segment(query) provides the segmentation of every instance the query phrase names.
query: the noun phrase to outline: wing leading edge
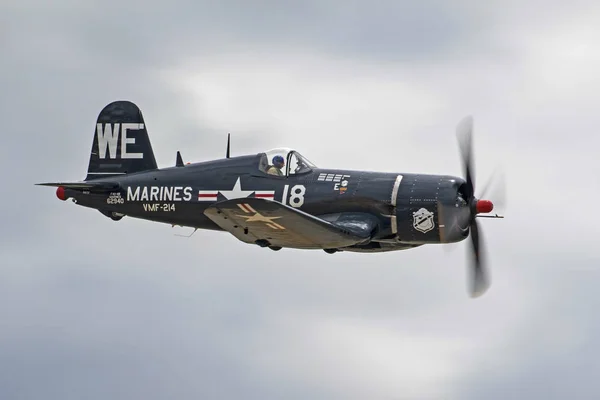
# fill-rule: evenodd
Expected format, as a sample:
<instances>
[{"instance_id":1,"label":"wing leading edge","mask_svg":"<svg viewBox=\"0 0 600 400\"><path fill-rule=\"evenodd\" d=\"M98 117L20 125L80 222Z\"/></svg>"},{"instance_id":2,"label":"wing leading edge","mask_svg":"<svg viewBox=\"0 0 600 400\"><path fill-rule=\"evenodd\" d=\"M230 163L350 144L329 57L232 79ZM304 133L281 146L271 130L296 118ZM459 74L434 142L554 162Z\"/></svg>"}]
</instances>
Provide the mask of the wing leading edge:
<instances>
[{"instance_id":1,"label":"wing leading edge","mask_svg":"<svg viewBox=\"0 0 600 400\"><path fill-rule=\"evenodd\" d=\"M223 229L229 232L243 242L269 246L305 249L322 249L339 248L362 243L369 240L374 227L367 223L362 229L348 229L338 226L297 209L282 204L274 201L256 198L244 198L220 202L212 205L205 210L204 214Z\"/></svg>"}]
</instances>

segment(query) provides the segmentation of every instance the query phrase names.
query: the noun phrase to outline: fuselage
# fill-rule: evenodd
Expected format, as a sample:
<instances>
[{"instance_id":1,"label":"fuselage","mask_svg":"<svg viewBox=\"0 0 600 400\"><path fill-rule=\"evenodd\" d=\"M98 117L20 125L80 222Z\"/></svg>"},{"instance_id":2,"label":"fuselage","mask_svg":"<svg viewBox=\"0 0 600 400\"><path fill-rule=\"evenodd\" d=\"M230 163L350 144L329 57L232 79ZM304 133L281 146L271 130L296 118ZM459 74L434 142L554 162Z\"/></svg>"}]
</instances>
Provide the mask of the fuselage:
<instances>
[{"instance_id":1,"label":"fuselage","mask_svg":"<svg viewBox=\"0 0 600 400\"><path fill-rule=\"evenodd\" d=\"M81 206L93 208L116 220L124 216L201 229L222 230L204 214L204 209L219 201L248 197L259 197L273 200L327 220L335 219L340 214L368 214L378 219L375 242L414 246L430 243L446 243L464 239L468 233L460 213L466 206L460 203L459 188L464 182L461 178L450 176L312 168L301 173L278 176L266 174L259 166L265 154L257 154L121 175L106 175L93 181L118 183L118 188L109 192L82 191L67 189L65 194Z\"/></svg>"}]
</instances>

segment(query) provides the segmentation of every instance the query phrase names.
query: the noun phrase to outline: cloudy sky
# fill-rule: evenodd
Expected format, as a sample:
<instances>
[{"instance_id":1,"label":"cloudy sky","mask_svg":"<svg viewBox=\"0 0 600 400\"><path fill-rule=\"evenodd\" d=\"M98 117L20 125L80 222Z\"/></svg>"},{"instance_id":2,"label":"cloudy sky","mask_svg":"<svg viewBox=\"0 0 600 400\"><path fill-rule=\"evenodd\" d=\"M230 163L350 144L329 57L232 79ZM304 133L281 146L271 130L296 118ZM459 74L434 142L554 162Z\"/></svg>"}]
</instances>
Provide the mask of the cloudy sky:
<instances>
[{"instance_id":1,"label":"cloudy sky","mask_svg":"<svg viewBox=\"0 0 600 400\"><path fill-rule=\"evenodd\" d=\"M293 4L271 1L53 1L4 0L0 5L0 118L2 122L0 156L4 187L0 211L0 399L170 399L174 398L315 399L513 399L596 398L600 395L599 257L597 248L599 179L600 5L593 1L401 1L309 0ZM226 233L198 232L188 240L174 235L191 232L128 218L116 223L91 210L57 200L52 189L33 186L38 182L82 179L85 175L96 117L104 105L119 98L134 101L143 111L159 166L173 166L177 149L188 162L223 157L227 131L232 133L233 154L253 153L279 146L294 147L319 166L405 172L462 174L453 129L464 115L474 115L477 182L481 185L500 166L507 180L506 220L482 220L492 272L492 288L475 301L466 294L466 244L373 255L286 250L275 252L243 244Z\"/></svg>"}]
</instances>

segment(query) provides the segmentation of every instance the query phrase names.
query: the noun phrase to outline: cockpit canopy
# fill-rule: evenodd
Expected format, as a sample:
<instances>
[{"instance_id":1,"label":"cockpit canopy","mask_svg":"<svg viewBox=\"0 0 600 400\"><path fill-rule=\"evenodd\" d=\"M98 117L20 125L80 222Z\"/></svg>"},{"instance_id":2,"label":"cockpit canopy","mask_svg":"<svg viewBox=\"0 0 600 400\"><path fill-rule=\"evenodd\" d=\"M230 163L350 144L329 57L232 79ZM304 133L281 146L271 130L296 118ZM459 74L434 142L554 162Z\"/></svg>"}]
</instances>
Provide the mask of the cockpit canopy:
<instances>
[{"instance_id":1,"label":"cockpit canopy","mask_svg":"<svg viewBox=\"0 0 600 400\"><path fill-rule=\"evenodd\" d=\"M298 152L288 148L275 148L260 154L259 169L262 172L272 175L285 176L305 174L311 172L313 168L317 168L316 166ZM283 157L284 163L283 167L280 169L274 166L274 162L273 159L277 156Z\"/></svg>"}]
</instances>

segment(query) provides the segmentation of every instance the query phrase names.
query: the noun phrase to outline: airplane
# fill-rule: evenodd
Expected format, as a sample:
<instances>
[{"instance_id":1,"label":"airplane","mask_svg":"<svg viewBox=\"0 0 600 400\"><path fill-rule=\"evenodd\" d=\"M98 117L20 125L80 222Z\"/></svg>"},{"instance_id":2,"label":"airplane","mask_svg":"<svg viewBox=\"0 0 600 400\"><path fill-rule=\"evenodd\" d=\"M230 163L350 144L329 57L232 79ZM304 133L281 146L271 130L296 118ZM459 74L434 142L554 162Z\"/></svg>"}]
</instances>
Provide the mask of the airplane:
<instances>
[{"instance_id":1,"label":"airplane","mask_svg":"<svg viewBox=\"0 0 600 400\"><path fill-rule=\"evenodd\" d=\"M117 222L125 216L190 228L228 232L241 241L277 251L283 248L304 249L319 249L331 254L342 251L372 253L411 249L425 245L457 243L471 236L469 292L472 297L480 296L491 286L483 257L477 217L504 218L498 215L491 215L493 202L476 198L472 159L473 117L467 116L458 124L457 133L465 177L412 173L388 173L318 167L297 151L289 148L278 148L255 154L230 157L230 135L227 136L226 158L196 163L184 163L181 153L177 151L175 166L158 168L141 110L132 102L119 100L106 105L98 115L86 177L83 181L36 184L56 188L56 196L63 201L70 199L78 205L94 209Z\"/></svg>"}]
</instances>

